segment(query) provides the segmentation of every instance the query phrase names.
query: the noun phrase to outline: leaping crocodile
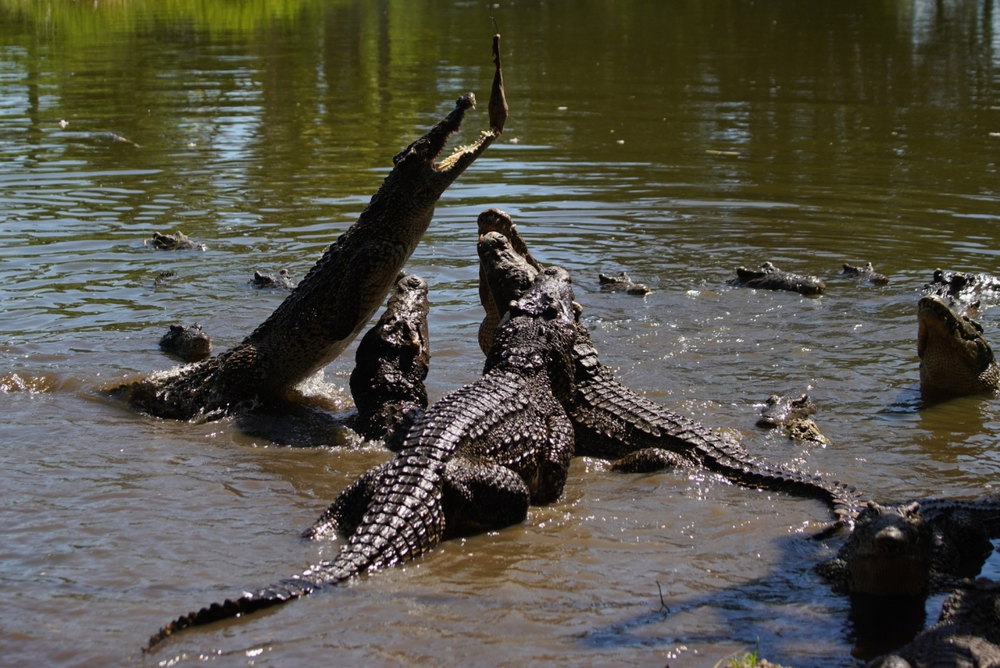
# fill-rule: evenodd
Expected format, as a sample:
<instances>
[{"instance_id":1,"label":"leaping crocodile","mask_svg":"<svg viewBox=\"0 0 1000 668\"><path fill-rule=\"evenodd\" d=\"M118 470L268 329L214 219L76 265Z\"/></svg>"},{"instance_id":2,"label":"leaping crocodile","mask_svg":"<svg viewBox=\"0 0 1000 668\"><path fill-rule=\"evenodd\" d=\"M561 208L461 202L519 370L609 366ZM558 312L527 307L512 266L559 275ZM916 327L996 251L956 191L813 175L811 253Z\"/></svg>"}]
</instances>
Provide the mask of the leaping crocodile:
<instances>
[{"instance_id":1,"label":"leaping crocodile","mask_svg":"<svg viewBox=\"0 0 1000 668\"><path fill-rule=\"evenodd\" d=\"M455 108L428 132L394 157L394 167L355 224L342 234L278 308L237 346L213 358L176 370L155 372L142 379L110 388L109 394L152 416L179 419L213 419L247 408L260 401L283 398L288 391L336 358L361 331L384 299L430 223L436 202L447 187L492 144L499 132L485 131L475 143L460 148L440 162L435 162L450 135L458 130L466 112L475 105L475 96L469 92L457 99Z\"/></svg>"},{"instance_id":2,"label":"leaping crocodile","mask_svg":"<svg viewBox=\"0 0 1000 668\"><path fill-rule=\"evenodd\" d=\"M542 504L554 501L562 492L573 451L573 428L561 404L573 393L571 350L575 335L573 295L568 272L557 267L544 270L515 304L496 332L483 377L438 401L409 431L399 454L389 462L368 471L350 485L306 534L315 538L336 529L350 536L335 560L322 562L296 577L178 618L149 639L149 649L180 630L274 606L364 573L405 563L433 549L443 539L459 531L495 529L523 521L530 502Z\"/></svg>"},{"instance_id":3,"label":"leaping crocodile","mask_svg":"<svg viewBox=\"0 0 1000 668\"><path fill-rule=\"evenodd\" d=\"M850 524L863 507L862 495L850 486L754 458L735 440L719 435L692 419L681 416L640 396L615 378L612 372L601 363L586 326L578 318L576 342L573 349L575 393L566 407L574 426L577 454L615 460L614 469L633 472L657 470L669 466L700 466L720 474L734 483L759 488L773 489L797 495L818 498L829 504L840 524ZM481 300L488 319L492 319L531 282L537 270L508 242L500 253L503 259L495 265L509 267L504 273L506 281L493 280L486 266L490 298ZM500 212L491 216L494 229L504 221L512 228L512 221L507 214Z\"/></svg>"},{"instance_id":4,"label":"leaping crocodile","mask_svg":"<svg viewBox=\"0 0 1000 668\"><path fill-rule=\"evenodd\" d=\"M531 255L524 240L517 231L513 221L507 213L499 209L492 208L484 211L477 218L478 233L480 240L489 232L497 232L506 238L520 257L535 271L542 271L542 267ZM481 262L479 270L479 294L481 302L486 310L486 315L478 330L478 339L480 347L484 354L488 355L492 344L493 335L500 321L501 314L505 311L508 302L504 302L497 307L494 303L486 271L485 264ZM527 270L520 270L520 263L504 265L503 273L522 271L523 275L506 275L504 280L516 280L525 288L530 284L534 274L528 275ZM496 262L503 261L502 257L495 257Z\"/></svg>"}]
</instances>

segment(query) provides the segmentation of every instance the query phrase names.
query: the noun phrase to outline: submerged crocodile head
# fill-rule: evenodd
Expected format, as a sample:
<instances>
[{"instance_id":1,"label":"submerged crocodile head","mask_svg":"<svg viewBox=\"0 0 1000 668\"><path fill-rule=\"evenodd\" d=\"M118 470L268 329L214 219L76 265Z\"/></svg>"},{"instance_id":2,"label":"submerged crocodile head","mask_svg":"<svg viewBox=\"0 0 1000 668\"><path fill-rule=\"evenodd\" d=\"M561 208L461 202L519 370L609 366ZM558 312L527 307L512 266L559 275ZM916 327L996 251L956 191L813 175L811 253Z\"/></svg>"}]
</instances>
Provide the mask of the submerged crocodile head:
<instances>
[{"instance_id":1,"label":"submerged crocodile head","mask_svg":"<svg viewBox=\"0 0 1000 668\"><path fill-rule=\"evenodd\" d=\"M806 419L817 411L817 406L809 398L807 394L803 394L797 397L788 396L770 395L762 406L761 415L757 422L757 426L770 429Z\"/></svg>"},{"instance_id":2,"label":"submerged crocodile head","mask_svg":"<svg viewBox=\"0 0 1000 668\"><path fill-rule=\"evenodd\" d=\"M170 330L159 340L159 347L166 353L177 357L188 362L204 359L210 356L212 343L211 337L204 332L200 324L195 323L191 326L177 325L170 325Z\"/></svg>"},{"instance_id":3,"label":"submerged crocodile head","mask_svg":"<svg viewBox=\"0 0 1000 668\"><path fill-rule=\"evenodd\" d=\"M996 391L1000 382L1000 369L997 365L992 349L984 337L982 328L975 320L956 314L943 299L937 296L926 296L920 299L918 306L918 353L920 360L921 393L932 396L964 395Z\"/></svg>"},{"instance_id":4,"label":"submerged crocodile head","mask_svg":"<svg viewBox=\"0 0 1000 668\"><path fill-rule=\"evenodd\" d=\"M869 502L867 508L858 516L854 530L838 556L846 565L847 587L852 593L871 594L882 596L908 596L920 594L926 590L932 564L933 550L933 530L919 513L919 504L885 505Z\"/></svg>"},{"instance_id":5,"label":"submerged crocodile head","mask_svg":"<svg viewBox=\"0 0 1000 668\"><path fill-rule=\"evenodd\" d=\"M760 270L754 270L741 266L736 269L737 278L727 282L731 285L773 290L783 290L796 292L809 296L821 295L825 293L826 285L824 281L815 276L807 276L784 271L778 268L769 261L761 263Z\"/></svg>"}]
</instances>

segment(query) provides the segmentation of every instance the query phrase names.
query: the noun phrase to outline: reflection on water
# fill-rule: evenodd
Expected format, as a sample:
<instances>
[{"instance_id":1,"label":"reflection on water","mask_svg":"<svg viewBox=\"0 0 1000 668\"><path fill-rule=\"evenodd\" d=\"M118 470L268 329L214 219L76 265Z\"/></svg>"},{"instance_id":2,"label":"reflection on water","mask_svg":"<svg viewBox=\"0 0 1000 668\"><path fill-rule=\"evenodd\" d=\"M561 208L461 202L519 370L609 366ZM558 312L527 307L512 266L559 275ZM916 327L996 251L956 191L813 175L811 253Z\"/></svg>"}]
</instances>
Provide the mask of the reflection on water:
<instances>
[{"instance_id":1,"label":"reflection on water","mask_svg":"<svg viewBox=\"0 0 1000 668\"><path fill-rule=\"evenodd\" d=\"M827 3L670 2L555 2L497 7L511 115L503 137L442 197L435 220L408 267L431 284L432 400L480 374L474 219L490 205L510 211L537 258L568 267L603 360L649 397L716 428L740 431L754 452L846 480L884 499L997 493L997 400L975 396L923 408L917 395L916 300L935 267L998 274L1000 53L1000 2ZM5 657L13 665L135 664L144 638L174 615L298 571L335 551L337 542L311 546L296 537L352 478L386 458L377 448L285 449L226 422L193 425L151 420L94 399L94 389L127 375L171 366L156 344L170 324L199 321L220 350L239 342L284 296L247 285L255 270L303 275L330 242L353 222L391 165L391 158L470 89L485 99L491 79L488 18L479 5L433 1L83 2L0 0L0 436L4 482L0 510L0 581L18 606L0 617ZM735 488L703 473L620 476L599 462L577 460L564 499L509 530L446 543L427 559L276 611L178 638L146 662L211 660L225 665L326 663L413 664L707 665L760 639L762 656L794 666L844 666L852 644L847 599L831 594L810 568L838 547L803 540L828 514L817 502ZM769 395L805 392L820 406L815 419L832 446L807 446L755 429L756 405ZM726 286L736 267L764 262L825 279L828 294L816 299ZM599 292L597 274L625 271L654 290L643 298ZM160 253L142 245L153 231L182 231L208 250ZM867 262L893 279L887 287L870 287L838 275L842 265ZM353 350L325 370L330 402L344 398ZM986 335L996 346L999 308L981 314ZM465 142L487 124L482 108L467 119Z\"/></svg>"}]
</instances>

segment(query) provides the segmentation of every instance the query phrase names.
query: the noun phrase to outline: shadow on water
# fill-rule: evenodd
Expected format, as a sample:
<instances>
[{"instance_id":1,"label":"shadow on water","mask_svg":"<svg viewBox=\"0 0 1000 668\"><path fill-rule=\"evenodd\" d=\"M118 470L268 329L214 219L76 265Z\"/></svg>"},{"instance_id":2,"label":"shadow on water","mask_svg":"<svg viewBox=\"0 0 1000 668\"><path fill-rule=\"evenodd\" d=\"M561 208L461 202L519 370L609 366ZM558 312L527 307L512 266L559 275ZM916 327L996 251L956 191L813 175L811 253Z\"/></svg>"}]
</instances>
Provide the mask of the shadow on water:
<instances>
[{"instance_id":1,"label":"shadow on water","mask_svg":"<svg viewBox=\"0 0 1000 668\"><path fill-rule=\"evenodd\" d=\"M803 535L791 535L778 540L778 550L781 556L782 567L754 580L700 597L678 601L661 598L659 608L629 619L586 632L581 637L584 643L598 647L618 647L634 645L674 645L695 640L691 635L672 633L670 621L682 626L684 615L695 615L704 608L716 611L724 618L725 632L699 639L708 641L731 640L751 644L773 633L760 627L766 623L760 614L765 606L777 603L788 605L807 603L811 606L818 601L829 612L845 614L844 600L833 597L817 597L815 589L824 586L819 576L811 572L811 564L817 562L820 546L812 543Z\"/></svg>"},{"instance_id":2,"label":"shadow on water","mask_svg":"<svg viewBox=\"0 0 1000 668\"><path fill-rule=\"evenodd\" d=\"M778 663L841 666L846 660L838 646L850 643L852 657L866 661L904 645L923 629L927 618L935 619L945 595L894 598L838 594L813 570L816 564L832 555L831 546L797 534L778 539L779 566L760 578L700 597L681 600L666 600L660 595L660 607L632 618L583 633L580 638L585 645L601 648L640 646L674 647L679 644L740 642L749 647L759 646L761 656ZM677 632L675 628L687 626L686 620L711 612L722 627L710 635ZM779 615L772 612L775 606L782 607ZM780 627L774 624L780 617Z\"/></svg>"}]
</instances>

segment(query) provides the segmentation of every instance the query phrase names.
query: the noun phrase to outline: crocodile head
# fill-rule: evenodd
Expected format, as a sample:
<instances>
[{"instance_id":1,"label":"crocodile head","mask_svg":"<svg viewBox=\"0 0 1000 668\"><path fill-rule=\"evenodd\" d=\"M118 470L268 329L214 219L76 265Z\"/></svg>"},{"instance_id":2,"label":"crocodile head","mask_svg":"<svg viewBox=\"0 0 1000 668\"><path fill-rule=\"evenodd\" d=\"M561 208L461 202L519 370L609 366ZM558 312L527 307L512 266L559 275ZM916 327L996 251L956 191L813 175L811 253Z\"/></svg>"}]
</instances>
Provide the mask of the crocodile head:
<instances>
[{"instance_id":1,"label":"crocodile head","mask_svg":"<svg viewBox=\"0 0 1000 668\"><path fill-rule=\"evenodd\" d=\"M383 185L382 190L389 190L394 198L405 197L434 204L443 192L491 145L498 135L496 131L484 131L476 141L468 145L456 148L449 156L439 161L438 157L444 149L450 134L459 132L466 111L476 106L475 94L468 92L457 99L453 110L426 133L393 157L394 168Z\"/></svg>"},{"instance_id":2,"label":"crocodile head","mask_svg":"<svg viewBox=\"0 0 1000 668\"><path fill-rule=\"evenodd\" d=\"M549 267L537 273L528 289L508 304L505 314L495 332L492 347L486 361L484 373L494 368L503 367L522 373L543 370L548 374L553 394L561 403L568 401L574 391L572 350L576 335L576 321L578 306L575 302L569 273L560 267ZM497 236L505 241L504 237L491 232L487 237Z\"/></svg>"},{"instance_id":3,"label":"crocodile head","mask_svg":"<svg viewBox=\"0 0 1000 668\"><path fill-rule=\"evenodd\" d=\"M200 324L196 323L190 327L176 324L170 325L170 329L159 341L160 348L165 352L188 362L201 360L210 357L212 341L210 336L204 332Z\"/></svg>"},{"instance_id":4,"label":"crocodile head","mask_svg":"<svg viewBox=\"0 0 1000 668\"><path fill-rule=\"evenodd\" d=\"M871 594L882 596L908 596L921 594L926 588L931 568L933 552L933 531L919 513L919 504L885 505L869 502L868 507L859 514L853 532L839 555L846 563L849 576L849 588L852 593Z\"/></svg>"},{"instance_id":5,"label":"crocodile head","mask_svg":"<svg viewBox=\"0 0 1000 668\"><path fill-rule=\"evenodd\" d=\"M481 236L477 248L484 272L491 300L498 314L506 312L510 303L517 300L531 287L539 272L537 268L528 263L524 256L516 251L508 237L498 232L492 231ZM492 344L492 335L487 350Z\"/></svg>"},{"instance_id":6,"label":"crocodile head","mask_svg":"<svg viewBox=\"0 0 1000 668\"><path fill-rule=\"evenodd\" d=\"M990 346L983 336L983 329L977 322L967 317L956 314L941 297L931 295L921 298L918 305L918 353L920 360L921 393L931 396L976 394L996 391L1000 382L1000 372Z\"/></svg>"},{"instance_id":7,"label":"crocodile head","mask_svg":"<svg viewBox=\"0 0 1000 668\"><path fill-rule=\"evenodd\" d=\"M493 334L508 303L519 296L529 286L537 273L542 267L531 255L511 218L506 212L494 208L483 211L478 217L477 222L480 242L478 248L481 258L479 276L479 296L486 315L479 327L478 337L481 350L488 355L492 346ZM512 277L518 285L505 286L501 284ZM508 258L495 257L483 258L484 253L488 255L508 254ZM485 239L491 232L498 234L490 240ZM521 268L513 267L516 262Z\"/></svg>"}]
</instances>

